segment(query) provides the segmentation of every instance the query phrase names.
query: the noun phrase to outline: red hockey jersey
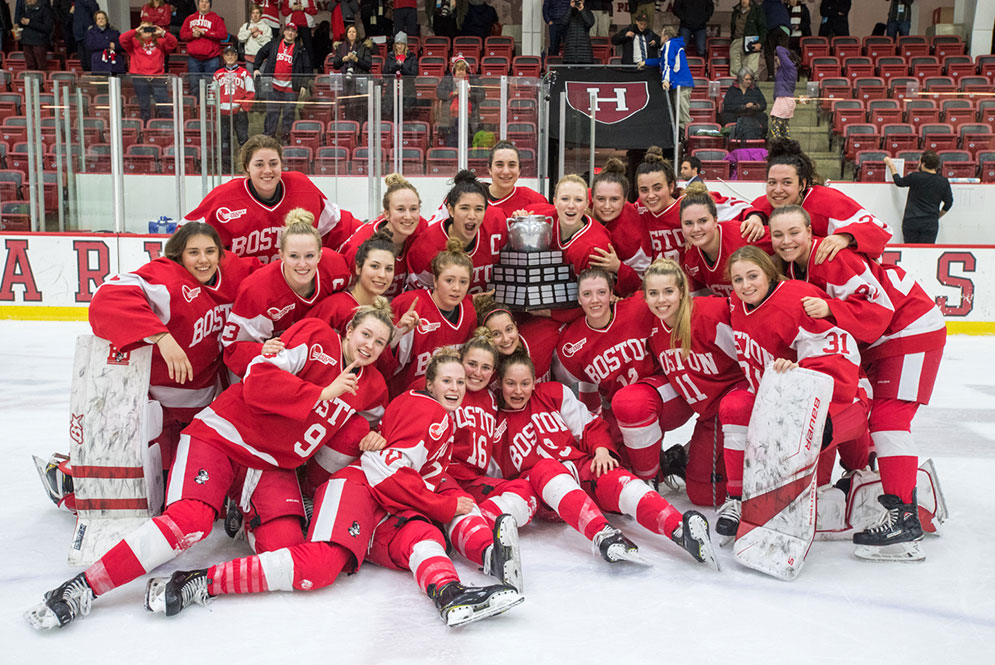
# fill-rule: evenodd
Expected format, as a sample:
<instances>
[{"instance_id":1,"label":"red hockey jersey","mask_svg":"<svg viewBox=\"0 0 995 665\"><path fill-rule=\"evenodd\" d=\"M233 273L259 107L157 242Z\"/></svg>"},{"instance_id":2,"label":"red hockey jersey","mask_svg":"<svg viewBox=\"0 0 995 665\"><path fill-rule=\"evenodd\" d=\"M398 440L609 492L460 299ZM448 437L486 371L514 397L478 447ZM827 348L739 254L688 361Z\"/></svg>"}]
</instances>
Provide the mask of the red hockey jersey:
<instances>
[{"instance_id":1,"label":"red hockey jersey","mask_svg":"<svg viewBox=\"0 0 995 665\"><path fill-rule=\"evenodd\" d=\"M898 266L878 264L849 249L841 250L833 260L815 265L814 256L821 239L815 238L805 274L801 276L793 262L786 268L790 278L801 278L825 290L833 299L828 301L832 317L838 325L866 345L861 352L865 363L876 358L917 353L943 347L946 337L945 321L935 303L916 280Z\"/></svg>"},{"instance_id":2,"label":"red hockey jersey","mask_svg":"<svg viewBox=\"0 0 995 665\"><path fill-rule=\"evenodd\" d=\"M457 321L454 325L442 313L427 289L404 292L391 302L396 324L414 302L420 318L419 324L402 336L395 350L397 367L388 380L391 395L401 394L418 378L423 376L434 351L443 346L463 344L470 336L476 326L476 315L469 295L460 303Z\"/></svg>"},{"instance_id":3,"label":"red hockey jersey","mask_svg":"<svg viewBox=\"0 0 995 665\"><path fill-rule=\"evenodd\" d=\"M669 206L660 212L655 214L640 205L638 210L649 235L653 260L663 257L672 259L681 264L686 246L686 242L682 231L680 215L680 206L683 197L679 197ZM715 202L717 211L717 221L742 220L751 207L747 202L731 197L726 197L716 192L708 192Z\"/></svg>"},{"instance_id":4,"label":"red hockey jersey","mask_svg":"<svg viewBox=\"0 0 995 665\"><path fill-rule=\"evenodd\" d=\"M341 335L345 335L347 326L352 319L356 310L360 305L352 293L346 289L332 294L315 305L307 315L325 321L330 327Z\"/></svg>"},{"instance_id":5,"label":"red hockey jersey","mask_svg":"<svg viewBox=\"0 0 995 665\"><path fill-rule=\"evenodd\" d=\"M872 258L878 258L892 237L892 232L887 223L877 217L841 191L826 186L812 185L806 193L801 206L810 214L812 234L816 237L823 238L830 235L846 233L853 236L854 242L851 248ZM752 207L745 214L759 213L767 220L773 208L765 195L753 200Z\"/></svg>"},{"instance_id":6,"label":"red hockey jersey","mask_svg":"<svg viewBox=\"0 0 995 665\"><path fill-rule=\"evenodd\" d=\"M115 346L126 351L146 343L149 338L168 331L186 353L193 369L193 378L181 385L169 378L168 369L157 346L153 346L150 394L166 408L186 410L176 415L182 420L187 421L201 408L208 405L219 392L219 371L221 367L221 332L241 281L260 265L256 259L244 259L227 252L219 265L214 284L201 284L180 264L164 257L153 260L135 271L110 277L97 289L89 306L88 315L94 334L108 340Z\"/></svg>"},{"instance_id":7,"label":"red hockey jersey","mask_svg":"<svg viewBox=\"0 0 995 665\"><path fill-rule=\"evenodd\" d=\"M358 395L347 394L334 400L319 400L321 393L342 371L341 339L327 325L315 319L306 319L297 323L284 333L285 349L273 356L258 356L249 364L243 381L228 388L208 407L201 411L184 433L212 444L224 451L237 463L256 469L277 468L295 468L303 464L323 445L329 444L338 436L347 436L357 440L370 431L367 419L357 413L357 407L364 409L382 399L383 383L375 380L363 381L364 368L360 370ZM362 387L369 383L369 393Z\"/></svg>"},{"instance_id":8,"label":"red hockey jersey","mask_svg":"<svg viewBox=\"0 0 995 665\"><path fill-rule=\"evenodd\" d=\"M470 284L470 293L478 293L486 291L491 278L493 265L498 262L499 254L505 244L507 236L507 224L504 215L496 208L491 207L487 209L476 238L467 252L473 263L474 268ZM451 219L430 225L412 244L411 249L407 254L408 289L431 288L434 284L434 276L431 269L431 262L437 254L445 249L448 240Z\"/></svg>"},{"instance_id":9,"label":"red hockey jersey","mask_svg":"<svg viewBox=\"0 0 995 665\"><path fill-rule=\"evenodd\" d=\"M813 319L806 314L801 303L802 298L808 296L827 298L827 293L810 284L794 280L780 281L764 302L750 311L737 297L732 299L731 323L735 340L737 356L753 391L757 390L766 368L777 358L786 358L797 363L802 367L827 374L834 379L834 391L830 414L852 403L857 393L860 356L856 342L850 333L826 319Z\"/></svg>"},{"instance_id":10,"label":"red hockey jersey","mask_svg":"<svg viewBox=\"0 0 995 665\"><path fill-rule=\"evenodd\" d=\"M619 216L610 222L605 223L605 228L609 231L611 242L621 263L617 277L616 292L625 296L642 289L642 275L652 262L649 235L637 208L632 203L626 202Z\"/></svg>"},{"instance_id":11,"label":"red hockey jersey","mask_svg":"<svg viewBox=\"0 0 995 665\"><path fill-rule=\"evenodd\" d=\"M418 391L407 391L393 399L388 406L381 422L380 433L389 443L382 451L364 452L357 464L362 468L377 500L389 512L395 513L412 509L442 523L449 523L455 516L458 496L451 493L444 496L435 492L449 465L454 431L453 417L430 394Z\"/></svg>"},{"instance_id":12,"label":"red hockey jersey","mask_svg":"<svg viewBox=\"0 0 995 665\"><path fill-rule=\"evenodd\" d=\"M491 391L485 388L477 391L467 390L463 401L455 413L456 428L454 437L452 457L448 472L456 481L469 481L481 476L499 477L500 473L496 465L492 465L493 443L497 411L496 399Z\"/></svg>"},{"instance_id":13,"label":"red hockey jersey","mask_svg":"<svg viewBox=\"0 0 995 665\"><path fill-rule=\"evenodd\" d=\"M252 75L243 66L238 66L233 69L223 67L215 72L213 78L219 85L219 106L223 115L233 115L241 111L247 111L251 109L255 93Z\"/></svg>"},{"instance_id":14,"label":"red hockey jersey","mask_svg":"<svg viewBox=\"0 0 995 665\"><path fill-rule=\"evenodd\" d=\"M726 264L729 256L738 249L749 244L755 245L768 254L773 254L769 229L765 228L763 237L755 242L750 242L742 237L740 230L740 221L718 222L717 232L719 236L719 250L714 264L710 263L700 248L688 245L683 260L683 268L689 279L689 287L691 291L707 289L716 295L727 297L732 295L733 289L726 273Z\"/></svg>"},{"instance_id":15,"label":"red hockey jersey","mask_svg":"<svg viewBox=\"0 0 995 665\"><path fill-rule=\"evenodd\" d=\"M385 297L391 298L401 293L404 289L408 278L407 267L407 255L417 238L429 225L422 217L415 232L405 240L401 254L395 258L395 269L392 284L385 293ZM387 223L382 217L359 226L343 243L339 248L354 274L356 255L360 246Z\"/></svg>"},{"instance_id":16,"label":"red hockey jersey","mask_svg":"<svg viewBox=\"0 0 995 665\"><path fill-rule=\"evenodd\" d=\"M591 414L566 386L556 381L537 385L528 403L520 410L501 409L498 413L495 435L497 443L494 455L504 478L513 478L530 469L541 459L548 458L560 461L582 460L592 456L598 447L605 447L615 452L607 422Z\"/></svg>"},{"instance_id":17,"label":"red hockey jersey","mask_svg":"<svg viewBox=\"0 0 995 665\"><path fill-rule=\"evenodd\" d=\"M611 242L608 231L600 224L585 214L584 219L585 225L566 241L562 241L559 230L554 217L553 237L550 249L561 250L564 256L564 261L572 266L575 276L590 266L590 257L595 254L594 249L598 248L607 250Z\"/></svg>"},{"instance_id":18,"label":"red hockey jersey","mask_svg":"<svg viewBox=\"0 0 995 665\"><path fill-rule=\"evenodd\" d=\"M707 296L694 298L691 313L691 349L686 359L681 357L681 351L671 346L671 329L659 320L659 326L648 339L648 344L653 356L670 383L700 417L707 418L717 415L720 398L730 389L746 379L739 365L733 333L730 322L729 301L725 298Z\"/></svg>"},{"instance_id":19,"label":"red hockey jersey","mask_svg":"<svg viewBox=\"0 0 995 665\"><path fill-rule=\"evenodd\" d=\"M196 208L185 216L184 222L194 221L205 222L218 231L224 247L241 256L254 256L267 263L278 259L279 242L286 214L293 208L303 208L314 214L316 226L326 246L334 246L338 224L348 226L352 219L351 215L326 198L307 176L293 171L284 171L281 176L284 195L272 206L264 205L250 193L248 178L234 179L213 189Z\"/></svg>"},{"instance_id":20,"label":"red hockey jersey","mask_svg":"<svg viewBox=\"0 0 995 665\"><path fill-rule=\"evenodd\" d=\"M548 200L541 194L527 187L519 185L515 187L511 193L500 199L495 199L488 193L489 208L490 206L500 209L505 219L511 216L516 210L529 209L536 204L548 204Z\"/></svg>"},{"instance_id":21,"label":"red hockey jersey","mask_svg":"<svg viewBox=\"0 0 995 665\"><path fill-rule=\"evenodd\" d=\"M523 349L531 359L535 367L537 383L552 380L551 371L554 353L560 338L560 332L561 324L553 319L537 316L530 316L518 324L519 337L522 343Z\"/></svg>"},{"instance_id":22,"label":"red hockey jersey","mask_svg":"<svg viewBox=\"0 0 995 665\"><path fill-rule=\"evenodd\" d=\"M559 366L555 372L569 385L578 384L580 397L593 413L599 413L602 404L607 406L618 389L656 372L652 355L648 352L647 339L659 325L658 320L649 310L640 292L614 304L612 320L605 329L593 329L583 316L562 330L556 350L556 357Z\"/></svg>"},{"instance_id":23,"label":"red hockey jersey","mask_svg":"<svg viewBox=\"0 0 995 665\"><path fill-rule=\"evenodd\" d=\"M300 297L287 283L282 273L282 262L276 261L257 271L243 283L232 306L222 338L225 363L234 374L243 375L249 362L261 352L262 343L290 328L293 324L307 316L312 308L324 298L341 289L348 283L349 272L344 260L337 252L324 248L321 253L315 277L315 291L309 298Z\"/></svg>"}]
</instances>

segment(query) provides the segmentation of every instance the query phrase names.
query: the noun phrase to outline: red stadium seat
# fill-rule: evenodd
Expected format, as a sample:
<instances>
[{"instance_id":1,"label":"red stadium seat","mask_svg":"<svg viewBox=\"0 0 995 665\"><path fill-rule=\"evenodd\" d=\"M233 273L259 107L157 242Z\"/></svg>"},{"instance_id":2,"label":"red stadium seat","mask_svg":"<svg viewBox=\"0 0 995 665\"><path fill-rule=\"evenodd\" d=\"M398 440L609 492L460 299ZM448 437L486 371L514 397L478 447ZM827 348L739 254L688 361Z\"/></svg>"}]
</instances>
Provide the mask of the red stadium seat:
<instances>
[{"instance_id":1,"label":"red stadium seat","mask_svg":"<svg viewBox=\"0 0 995 665\"><path fill-rule=\"evenodd\" d=\"M972 178L977 176L978 164L973 158L970 152L963 150L938 151L940 163L939 173L948 179L953 178Z\"/></svg>"},{"instance_id":2,"label":"red stadium seat","mask_svg":"<svg viewBox=\"0 0 995 665\"><path fill-rule=\"evenodd\" d=\"M725 150L705 149L694 150L693 156L701 160L702 165L701 176L706 179L719 179L728 180L730 176L731 163L724 157L729 153Z\"/></svg>"},{"instance_id":3,"label":"red stadium seat","mask_svg":"<svg viewBox=\"0 0 995 665\"><path fill-rule=\"evenodd\" d=\"M864 182L886 182L887 169L884 160L889 154L885 151L864 150L856 154L857 180Z\"/></svg>"}]
</instances>

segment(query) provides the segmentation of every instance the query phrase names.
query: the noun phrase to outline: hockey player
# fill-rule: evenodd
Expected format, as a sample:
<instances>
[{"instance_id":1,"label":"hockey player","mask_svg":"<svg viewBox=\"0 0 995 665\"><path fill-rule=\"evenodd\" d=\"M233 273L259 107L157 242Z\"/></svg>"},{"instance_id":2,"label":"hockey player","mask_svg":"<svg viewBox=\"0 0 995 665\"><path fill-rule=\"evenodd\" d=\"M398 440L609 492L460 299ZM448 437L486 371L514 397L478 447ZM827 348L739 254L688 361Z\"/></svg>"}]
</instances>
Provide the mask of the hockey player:
<instances>
[{"instance_id":1,"label":"hockey player","mask_svg":"<svg viewBox=\"0 0 995 665\"><path fill-rule=\"evenodd\" d=\"M487 327L490 331L495 348L501 356L508 356L517 352L523 352L531 358L536 368L538 383L551 380L551 369L554 352L559 339L560 323L549 318L523 314L521 326L509 310L489 296L481 296L474 301L479 325Z\"/></svg>"},{"instance_id":2,"label":"hockey player","mask_svg":"<svg viewBox=\"0 0 995 665\"><path fill-rule=\"evenodd\" d=\"M714 200L703 183L693 183L685 191L680 200L681 227L688 245L683 258L683 267L694 287L693 291L707 289L716 295L725 297L731 295L732 289L726 270L726 260L737 248L750 244L758 246L767 253L772 253L769 235L764 227L762 237L753 242L742 237L739 222L719 222L717 209Z\"/></svg>"},{"instance_id":3,"label":"hockey player","mask_svg":"<svg viewBox=\"0 0 995 665\"><path fill-rule=\"evenodd\" d=\"M342 341L327 325L313 318L300 321L284 334L285 349L274 356L257 356L251 363L243 381L227 389L184 430L170 476L166 511L138 528L87 569L45 595L44 602L25 613L31 625L39 630L62 626L89 612L93 599L168 562L209 534L227 495L236 500L245 512L251 542L258 553L302 543L303 504L295 470L322 446L338 437L361 438L370 431L367 421L339 398L356 391L361 377L351 371L369 365L388 342L390 330L386 323L369 317ZM345 365L341 345L349 346L353 362ZM366 330L370 337L356 333Z\"/></svg>"},{"instance_id":4,"label":"hockey player","mask_svg":"<svg viewBox=\"0 0 995 665\"><path fill-rule=\"evenodd\" d=\"M309 315L324 320L330 324L333 329L341 333L357 307L374 303L379 296L384 296L392 286L395 267L395 250L390 231L378 231L360 244L354 256L353 281L351 288L333 294L320 302L310 311Z\"/></svg>"},{"instance_id":5,"label":"hockey player","mask_svg":"<svg viewBox=\"0 0 995 665\"><path fill-rule=\"evenodd\" d=\"M753 225L766 221L773 209L788 205L800 205L810 214L813 236L825 239L814 257L817 264L832 259L840 249L849 247L873 259L878 258L893 234L888 225L847 195L837 190L818 184L819 178L812 161L801 149L797 142L787 139L780 139L770 142L768 158L766 194L753 201L750 209L745 212L745 221Z\"/></svg>"},{"instance_id":6,"label":"hockey player","mask_svg":"<svg viewBox=\"0 0 995 665\"><path fill-rule=\"evenodd\" d=\"M519 151L513 143L506 141L500 141L491 148L489 156L489 169L491 180L488 190L488 202L502 211L505 218L513 215L515 211L528 208L535 204L544 204L548 203L544 196L529 188L517 184L521 173L521 160Z\"/></svg>"},{"instance_id":7,"label":"hockey player","mask_svg":"<svg viewBox=\"0 0 995 665\"><path fill-rule=\"evenodd\" d=\"M742 474L747 429L757 389L765 370L784 372L798 366L830 375L835 383L823 443L824 449L831 443L859 440L866 432L867 422L866 406L858 397L860 355L856 341L848 331L828 320L811 318L806 312L801 302L808 297L826 298L825 292L812 285L794 280L784 280L767 254L757 247L747 245L732 253L727 264L736 298L732 300L731 322L738 358L750 385L750 390L733 389L724 395L719 403L719 414L725 442L724 459L727 476L727 500L719 510L715 531L724 536L735 536L741 516Z\"/></svg>"},{"instance_id":8,"label":"hockey player","mask_svg":"<svg viewBox=\"0 0 995 665\"><path fill-rule=\"evenodd\" d=\"M329 200L305 175L295 172L282 172L282 146L270 136L255 135L244 144L240 152L240 162L247 177L234 179L213 189L196 208L185 216L184 222L199 221L207 223L217 229L225 248L240 256L254 256L267 263L277 259L280 237L286 215L294 208L302 208L313 214L314 224L326 246L336 248L359 226L358 220Z\"/></svg>"},{"instance_id":9,"label":"hockey player","mask_svg":"<svg viewBox=\"0 0 995 665\"><path fill-rule=\"evenodd\" d=\"M716 505L725 499L722 431L718 422L719 401L729 391L748 387L737 358L730 322L728 300L716 297L690 298L687 276L677 263L669 259L656 259L644 275L643 292L648 308L659 320L648 340L650 352L668 382L655 388L648 383L638 382L620 389L612 399L612 409L618 421L633 471L641 478L661 480L659 457L666 428L660 425L670 419L669 413L685 403L699 415L688 447L685 482L688 496L695 505Z\"/></svg>"},{"instance_id":10,"label":"hockey player","mask_svg":"<svg viewBox=\"0 0 995 665\"><path fill-rule=\"evenodd\" d=\"M476 317L472 299L468 294L473 265L460 240L451 237L445 250L438 253L432 262L434 288L406 292L394 298L392 303L400 340L396 349L397 366L387 379L391 395L396 396L407 390L417 378L425 375L425 370L435 351L444 346L461 344L467 340L476 326Z\"/></svg>"},{"instance_id":11,"label":"hockey player","mask_svg":"<svg viewBox=\"0 0 995 665\"><path fill-rule=\"evenodd\" d=\"M509 515L500 516L493 530L486 526L471 498L461 494L436 492L442 483L453 436L452 412L459 406L464 388L463 370L456 355L439 353L427 367L426 391L409 391L393 401L383 417L382 430L390 445L379 452L368 452L321 487L316 496L315 513L305 542L281 550L250 556L200 570L175 572L171 577L150 580L146 592L146 609L173 616L192 603L205 604L217 595L286 590L308 591L331 585L341 571L356 572L366 558L386 568L410 570L421 589L431 598L450 627L501 613L525 599L509 579L522 583L515 522ZM462 520L473 525L463 544L475 561L503 583L484 587L464 587L445 549L446 542L436 523L451 523Z\"/></svg>"},{"instance_id":12,"label":"hockey player","mask_svg":"<svg viewBox=\"0 0 995 665\"><path fill-rule=\"evenodd\" d=\"M252 278L245 281L233 305L222 337L225 365L238 376L243 376L248 365L261 351L277 352L282 346L279 341L273 341L269 348L263 349L263 343L277 337L294 323L307 316L310 310L324 298L344 288L349 280L349 271L342 256L330 249L321 247L321 239L312 222L311 212L299 208L289 211L279 242L279 260L256 272Z\"/></svg>"},{"instance_id":13,"label":"hockey player","mask_svg":"<svg viewBox=\"0 0 995 665\"><path fill-rule=\"evenodd\" d=\"M917 544L922 535L915 493L919 459L909 430L919 404L928 404L946 340L946 326L935 304L918 283L901 268L872 261L848 248L839 251L831 262L814 262L823 239L813 238L809 214L799 206L783 206L771 212L770 226L774 248L785 264L788 277L805 280L825 290L831 298L809 297L802 301L807 314L817 319L834 322L862 343L861 358L874 392L869 427L877 458L884 493L878 500L887 510L882 523L854 535L858 556L866 558L921 559L925 556Z\"/></svg>"},{"instance_id":14,"label":"hockey player","mask_svg":"<svg viewBox=\"0 0 995 665\"><path fill-rule=\"evenodd\" d=\"M606 520L600 509L627 514L648 530L668 536L698 561L717 569L705 518L695 510L682 514L654 490L621 466L610 437L607 422L589 412L567 387L558 382L535 383L535 368L524 353L502 359L500 370L501 394L496 431L499 441L494 456L505 478L523 477L528 479L537 495L567 523L591 541L595 552L611 563L623 560L639 561L638 548Z\"/></svg>"},{"instance_id":15,"label":"hockey player","mask_svg":"<svg viewBox=\"0 0 995 665\"><path fill-rule=\"evenodd\" d=\"M595 255L590 259L591 266L602 268L616 275L615 288L619 295L626 296L638 290L641 285L642 275L650 263L650 243L646 229L635 206L626 200L629 184L624 163L616 158L611 158L594 178L591 189L591 210L593 218L600 223L609 231L611 243L608 249L595 248Z\"/></svg>"},{"instance_id":16,"label":"hockey player","mask_svg":"<svg viewBox=\"0 0 995 665\"><path fill-rule=\"evenodd\" d=\"M356 254L360 246L376 232L389 230L394 244L395 261L392 284L385 294L388 298L392 298L403 291L408 278L407 263L407 253L411 248L415 240L429 225L420 215L421 202L418 192L410 182L398 174L390 174L385 179L386 191L383 197L383 213L381 217L359 227L342 245L339 249L351 266L356 266Z\"/></svg>"},{"instance_id":17,"label":"hockey player","mask_svg":"<svg viewBox=\"0 0 995 665\"><path fill-rule=\"evenodd\" d=\"M497 207L488 207L486 185L480 182L472 172L464 170L456 175L444 203L449 218L429 226L413 244L407 258L408 288L432 288L433 280L430 264L437 253L445 248L449 238L458 238L463 244L464 250L474 263L469 292L480 293L486 291L491 278L491 272L506 241L507 233L507 218Z\"/></svg>"}]
</instances>

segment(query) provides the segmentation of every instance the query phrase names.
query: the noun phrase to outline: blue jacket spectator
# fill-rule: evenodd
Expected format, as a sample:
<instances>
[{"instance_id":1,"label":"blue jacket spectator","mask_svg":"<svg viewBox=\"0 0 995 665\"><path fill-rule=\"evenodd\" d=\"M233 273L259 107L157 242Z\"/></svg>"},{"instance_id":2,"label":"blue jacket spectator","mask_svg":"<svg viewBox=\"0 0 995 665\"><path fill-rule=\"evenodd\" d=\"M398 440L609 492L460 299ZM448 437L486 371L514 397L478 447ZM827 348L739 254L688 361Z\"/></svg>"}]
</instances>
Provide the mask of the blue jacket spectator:
<instances>
[{"instance_id":1,"label":"blue jacket spectator","mask_svg":"<svg viewBox=\"0 0 995 665\"><path fill-rule=\"evenodd\" d=\"M560 22L567 14L570 9L570 0L544 0L542 7L542 15L544 23L548 26L549 32L549 42L547 52L548 55L558 54L560 50L560 46L565 29L565 24Z\"/></svg>"},{"instance_id":2,"label":"blue jacket spectator","mask_svg":"<svg viewBox=\"0 0 995 665\"><path fill-rule=\"evenodd\" d=\"M85 42L86 49L90 54L90 66L92 72L117 74L127 72L126 54L120 42L120 32L109 25L106 21L106 14L99 12L97 13L104 18L102 22L95 17L95 25L86 33ZM103 28L98 24L103 22Z\"/></svg>"}]
</instances>

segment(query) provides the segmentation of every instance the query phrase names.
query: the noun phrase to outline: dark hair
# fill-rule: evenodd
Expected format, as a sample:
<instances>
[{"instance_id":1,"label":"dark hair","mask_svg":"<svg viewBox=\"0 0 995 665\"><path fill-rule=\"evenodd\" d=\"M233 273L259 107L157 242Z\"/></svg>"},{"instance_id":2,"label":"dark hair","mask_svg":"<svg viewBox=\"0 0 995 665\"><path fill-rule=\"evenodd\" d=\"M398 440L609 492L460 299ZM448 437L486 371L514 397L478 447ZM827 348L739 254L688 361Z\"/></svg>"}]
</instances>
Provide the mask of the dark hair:
<instances>
[{"instance_id":1,"label":"dark hair","mask_svg":"<svg viewBox=\"0 0 995 665\"><path fill-rule=\"evenodd\" d=\"M940 161L937 153L932 150L925 150L920 157L920 164L924 167L931 170L936 170L940 165Z\"/></svg>"},{"instance_id":2,"label":"dark hair","mask_svg":"<svg viewBox=\"0 0 995 665\"><path fill-rule=\"evenodd\" d=\"M596 175L593 180L591 186L591 190L592 198L599 184L606 183L613 183L621 186L623 199L628 196L629 183L626 173L626 166L619 158L610 158L602 168L601 172Z\"/></svg>"},{"instance_id":3,"label":"dark hair","mask_svg":"<svg viewBox=\"0 0 995 665\"><path fill-rule=\"evenodd\" d=\"M717 209L715 202L704 183L696 182L690 185L685 189L684 194L681 199L680 209L681 217L686 208L695 205L702 205L706 207L713 218L717 220L718 216Z\"/></svg>"},{"instance_id":4,"label":"dark hair","mask_svg":"<svg viewBox=\"0 0 995 665\"><path fill-rule=\"evenodd\" d=\"M389 252L396 260L396 255L392 237L392 233L386 225L372 235L360 245L355 256L355 265L357 269L361 268L365 263L370 252L376 250L381 250Z\"/></svg>"},{"instance_id":5,"label":"dark hair","mask_svg":"<svg viewBox=\"0 0 995 665\"><path fill-rule=\"evenodd\" d=\"M486 208L488 203L487 188L476 176L472 171L466 170L460 170L453 179L453 185L446 196L444 202L447 207L455 207L463 195L468 194L475 194L482 197Z\"/></svg>"},{"instance_id":6,"label":"dark hair","mask_svg":"<svg viewBox=\"0 0 995 665\"><path fill-rule=\"evenodd\" d=\"M493 164L495 153L500 150L508 149L514 151L520 164L521 160L519 151L515 145L509 141L505 140L499 141L491 148L488 159L488 168Z\"/></svg>"},{"instance_id":7,"label":"dark hair","mask_svg":"<svg viewBox=\"0 0 995 665\"><path fill-rule=\"evenodd\" d=\"M809 156L804 153L797 141L782 138L768 142L768 153L767 174L769 175L771 168L776 165L786 165L794 167L800 181L805 180L803 191L808 189L812 184L822 184L822 179L817 173L813 162Z\"/></svg>"},{"instance_id":8,"label":"dark hair","mask_svg":"<svg viewBox=\"0 0 995 665\"><path fill-rule=\"evenodd\" d=\"M603 268L592 266L583 270L578 274L576 282L579 290L580 283L585 279L592 278L602 278L606 280L610 290L614 290L615 280L614 274Z\"/></svg>"},{"instance_id":9,"label":"dark hair","mask_svg":"<svg viewBox=\"0 0 995 665\"><path fill-rule=\"evenodd\" d=\"M690 156L682 158L682 162L688 162L691 168L700 173L702 167L702 163L700 159L694 156Z\"/></svg>"},{"instance_id":10,"label":"dark hair","mask_svg":"<svg viewBox=\"0 0 995 665\"><path fill-rule=\"evenodd\" d=\"M670 161L664 158L662 148L655 146L649 146L643 159L636 169L636 177L657 172L662 172L668 185L670 185L672 196L677 179L673 166Z\"/></svg>"},{"instance_id":11,"label":"dark hair","mask_svg":"<svg viewBox=\"0 0 995 665\"><path fill-rule=\"evenodd\" d=\"M514 365L519 364L526 366L530 371L533 379L536 375L534 363L528 354L520 350L506 356L502 356L499 360L498 369L498 375L503 378L509 368Z\"/></svg>"},{"instance_id":12,"label":"dark hair","mask_svg":"<svg viewBox=\"0 0 995 665\"><path fill-rule=\"evenodd\" d=\"M163 253L165 257L180 264L182 255L190 238L196 235L205 235L211 237L218 249L219 261L224 255L224 250L218 232L211 225L201 222L188 222L179 226L166 242Z\"/></svg>"},{"instance_id":13,"label":"dark hair","mask_svg":"<svg viewBox=\"0 0 995 665\"><path fill-rule=\"evenodd\" d=\"M283 159L282 146L280 142L273 137L263 134L258 134L249 138L247 142L241 148L239 154L239 159L243 168L243 172L248 172L248 166L255 152L261 149L271 149L276 151L282 165Z\"/></svg>"}]
</instances>

